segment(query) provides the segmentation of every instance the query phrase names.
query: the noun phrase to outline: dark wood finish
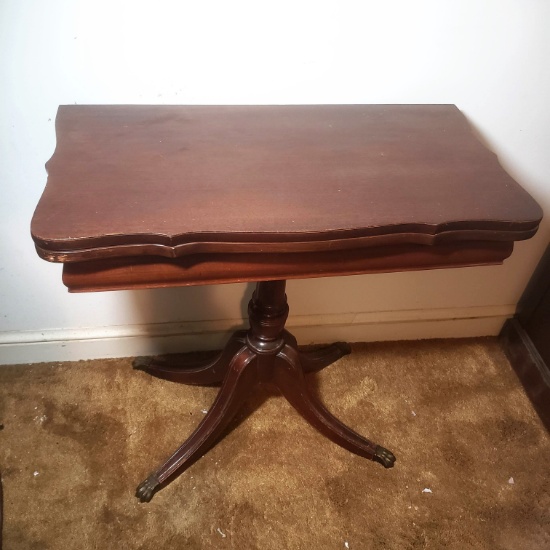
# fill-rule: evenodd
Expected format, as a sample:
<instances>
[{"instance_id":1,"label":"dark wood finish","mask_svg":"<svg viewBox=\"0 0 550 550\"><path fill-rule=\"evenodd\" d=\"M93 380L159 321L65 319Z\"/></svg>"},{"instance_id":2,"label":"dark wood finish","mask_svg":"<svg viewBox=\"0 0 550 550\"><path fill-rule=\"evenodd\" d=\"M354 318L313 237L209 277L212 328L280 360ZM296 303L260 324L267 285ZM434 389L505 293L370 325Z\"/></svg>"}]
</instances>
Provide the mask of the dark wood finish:
<instances>
[{"instance_id":1,"label":"dark wood finish","mask_svg":"<svg viewBox=\"0 0 550 550\"><path fill-rule=\"evenodd\" d=\"M222 385L212 408L186 442L138 487L137 496L147 502L161 485L199 458L216 442L241 405L259 384L274 384L305 419L326 436L347 449L389 467L396 461L392 453L360 436L331 415L309 389L305 373L320 370L351 351L345 343L336 343L324 350L300 351L295 338L284 329L288 311L285 290L286 279L495 264L511 255L514 241L528 238L536 232L542 215L539 205L502 169L495 155L481 144L458 109L450 105L352 106L181 107L173 106L61 106L56 120L57 148L47 165L48 183L32 219L31 232L38 254L49 261L64 262L63 281L74 292L254 281L259 282L249 307L250 330L237 332L217 358L184 366L157 359L136 359L135 367L175 382Z\"/></svg>"},{"instance_id":2,"label":"dark wood finish","mask_svg":"<svg viewBox=\"0 0 550 550\"><path fill-rule=\"evenodd\" d=\"M265 254L232 254L194 255L172 260L150 256L64 263L63 280L71 292L81 292L241 282L252 282L274 279L309 278L330 276L429 269L499 264L513 252L513 242L495 242L473 241L466 246L462 243L429 246L413 245L391 246L309 253Z\"/></svg>"},{"instance_id":3,"label":"dark wood finish","mask_svg":"<svg viewBox=\"0 0 550 550\"><path fill-rule=\"evenodd\" d=\"M451 105L243 106L73 106L60 106L56 121L57 145L53 158L47 163L48 183L33 218L31 230L39 254L47 260L65 262L126 256L158 255L173 258L189 254L308 252L403 244L438 244L471 240L512 241L528 238L536 232L542 213L535 201L503 170L494 154L484 147L473 134L464 116Z\"/></svg>"},{"instance_id":4,"label":"dark wood finish","mask_svg":"<svg viewBox=\"0 0 550 550\"><path fill-rule=\"evenodd\" d=\"M214 385L222 383L226 376L232 360L246 343L246 331L237 331L233 335L224 349L212 360L207 360L192 362L187 362L183 365L174 361L167 357L161 358L141 357L134 360L134 368L145 371L159 378L192 385Z\"/></svg>"},{"instance_id":5,"label":"dark wood finish","mask_svg":"<svg viewBox=\"0 0 550 550\"><path fill-rule=\"evenodd\" d=\"M206 366L208 374L201 370L173 366L168 372L155 363L145 363L138 358L136 366L158 376L186 383L210 383L219 378L218 372L225 373L220 391L211 408L193 433L166 461L139 485L136 494L141 501L149 501L155 492L170 478L183 471L214 444L244 402L259 384L274 384L305 419L325 436L348 450L366 458L377 461L387 467L392 467L396 459L391 452L361 436L346 426L328 412L309 388L303 372L320 370L351 351L348 345L339 343L322 350L301 352L297 349L295 337L283 329L289 312L285 292L285 281L265 281L258 284L249 305L250 327L249 332L238 331L232 338L218 360ZM215 364L218 371L212 376Z\"/></svg>"},{"instance_id":6,"label":"dark wood finish","mask_svg":"<svg viewBox=\"0 0 550 550\"><path fill-rule=\"evenodd\" d=\"M532 282L526 290L526 292L519 304L519 319L544 362L547 367L550 367L550 245L542 258L533 277Z\"/></svg>"},{"instance_id":7,"label":"dark wood finish","mask_svg":"<svg viewBox=\"0 0 550 550\"><path fill-rule=\"evenodd\" d=\"M518 312L514 319L507 321L500 335L500 340L504 350L546 428L550 431L550 247L549 245L518 306Z\"/></svg>"},{"instance_id":8,"label":"dark wood finish","mask_svg":"<svg viewBox=\"0 0 550 550\"><path fill-rule=\"evenodd\" d=\"M500 334L499 338L504 351L515 371L534 407L545 426L550 432L550 369L543 359L528 333L517 319L510 319L505 324Z\"/></svg>"}]
</instances>

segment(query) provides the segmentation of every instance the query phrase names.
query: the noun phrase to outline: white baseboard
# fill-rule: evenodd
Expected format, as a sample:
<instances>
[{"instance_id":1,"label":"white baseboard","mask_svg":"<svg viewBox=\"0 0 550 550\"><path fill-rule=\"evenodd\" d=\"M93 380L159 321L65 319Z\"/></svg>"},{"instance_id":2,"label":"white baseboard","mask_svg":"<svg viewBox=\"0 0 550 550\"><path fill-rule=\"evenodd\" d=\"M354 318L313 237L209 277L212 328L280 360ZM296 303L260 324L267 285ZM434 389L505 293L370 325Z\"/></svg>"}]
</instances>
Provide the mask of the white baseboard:
<instances>
[{"instance_id":1,"label":"white baseboard","mask_svg":"<svg viewBox=\"0 0 550 550\"><path fill-rule=\"evenodd\" d=\"M242 320L209 320L194 322L115 326L0 333L0 365L138 356L221 348L233 330L244 327ZM324 343L334 341L360 342L438 338L450 338L497 335L506 319L512 317L516 311L513 305L420 310L390 311L319 315L291 316L286 327L296 336L300 344Z\"/></svg>"}]
</instances>

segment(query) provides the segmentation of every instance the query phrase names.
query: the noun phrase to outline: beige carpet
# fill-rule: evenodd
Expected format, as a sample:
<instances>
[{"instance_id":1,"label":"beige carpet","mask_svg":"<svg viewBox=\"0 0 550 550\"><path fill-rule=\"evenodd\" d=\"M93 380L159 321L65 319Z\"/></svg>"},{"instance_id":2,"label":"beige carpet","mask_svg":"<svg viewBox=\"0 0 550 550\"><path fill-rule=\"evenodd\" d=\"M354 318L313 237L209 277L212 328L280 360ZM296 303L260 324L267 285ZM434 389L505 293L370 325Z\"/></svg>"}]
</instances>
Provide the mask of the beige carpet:
<instances>
[{"instance_id":1,"label":"beige carpet","mask_svg":"<svg viewBox=\"0 0 550 550\"><path fill-rule=\"evenodd\" d=\"M281 397L267 391L253 399L226 437L211 451L145 505L134 497L135 486L191 432L215 397L216 388L187 387L159 380L131 369L131 359L0 367L0 465L4 486L4 550L111 549L401 549L503 549L542 550L550 547L550 440L494 338L353 345L353 353L311 378L329 409L361 433L393 451L398 460L391 470L347 452L319 435L302 420Z\"/></svg>"}]
</instances>

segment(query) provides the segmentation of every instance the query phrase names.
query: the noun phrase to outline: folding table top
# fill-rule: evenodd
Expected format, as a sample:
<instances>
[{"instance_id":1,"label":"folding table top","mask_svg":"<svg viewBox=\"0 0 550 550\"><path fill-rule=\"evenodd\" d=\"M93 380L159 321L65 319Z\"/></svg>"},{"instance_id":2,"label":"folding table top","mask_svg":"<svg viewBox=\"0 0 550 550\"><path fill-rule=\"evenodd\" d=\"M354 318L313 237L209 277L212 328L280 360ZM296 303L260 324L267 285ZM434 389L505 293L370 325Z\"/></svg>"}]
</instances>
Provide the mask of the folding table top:
<instances>
[{"instance_id":1,"label":"folding table top","mask_svg":"<svg viewBox=\"0 0 550 550\"><path fill-rule=\"evenodd\" d=\"M427 245L476 241L513 241L528 238L536 232L542 213L537 203L505 172L494 155L475 136L465 118L456 107L449 105L333 105L325 106L60 106L56 120L57 148L47 164L48 183L32 220L32 235L40 255L47 260L65 262L146 255L174 258L197 253L253 253L318 252L376 246L417 244Z\"/></svg>"}]
</instances>

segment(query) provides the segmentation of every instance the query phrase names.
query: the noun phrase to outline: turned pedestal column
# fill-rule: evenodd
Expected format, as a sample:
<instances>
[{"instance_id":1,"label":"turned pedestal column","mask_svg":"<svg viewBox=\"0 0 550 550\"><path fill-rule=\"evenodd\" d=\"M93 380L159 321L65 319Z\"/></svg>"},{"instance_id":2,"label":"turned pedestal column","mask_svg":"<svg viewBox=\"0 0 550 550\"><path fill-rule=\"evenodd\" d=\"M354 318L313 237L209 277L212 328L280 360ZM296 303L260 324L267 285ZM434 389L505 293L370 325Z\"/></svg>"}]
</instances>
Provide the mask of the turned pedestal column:
<instances>
[{"instance_id":1,"label":"turned pedestal column","mask_svg":"<svg viewBox=\"0 0 550 550\"><path fill-rule=\"evenodd\" d=\"M221 383L221 388L211 408L191 436L156 470L138 487L136 494L141 501L148 501L167 479L182 471L214 445L241 406L259 383L274 384L283 395L306 420L323 434L339 445L359 455L379 462L386 467L391 467L395 460L394 454L364 438L346 426L328 412L309 388L304 375L322 369L350 352L349 344L337 343L319 350L299 351L296 340L284 327L289 311L285 291L286 281L267 281L258 283L248 307L250 330L236 332L218 357L212 361L183 365L171 365L162 360L139 358L134 362L134 366L158 377L189 384L212 384Z\"/></svg>"}]
</instances>

